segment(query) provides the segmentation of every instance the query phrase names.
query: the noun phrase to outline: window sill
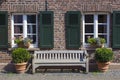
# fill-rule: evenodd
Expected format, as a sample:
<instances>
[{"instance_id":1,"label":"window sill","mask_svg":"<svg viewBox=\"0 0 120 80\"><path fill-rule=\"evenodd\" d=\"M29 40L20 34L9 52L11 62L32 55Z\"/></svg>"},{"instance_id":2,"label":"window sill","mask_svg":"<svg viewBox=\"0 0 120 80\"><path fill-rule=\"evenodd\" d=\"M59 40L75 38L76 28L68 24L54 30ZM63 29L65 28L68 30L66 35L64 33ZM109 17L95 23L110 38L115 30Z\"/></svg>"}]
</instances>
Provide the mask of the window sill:
<instances>
[{"instance_id":1,"label":"window sill","mask_svg":"<svg viewBox=\"0 0 120 80\"><path fill-rule=\"evenodd\" d=\"M97 48L101 48L99 47L94 48L96 47L87 47L84 49L89 50L96 50L96 48ZM112 48L110 47L105 47L107 48L112 50Z\"/></svg>"}]
</instances>

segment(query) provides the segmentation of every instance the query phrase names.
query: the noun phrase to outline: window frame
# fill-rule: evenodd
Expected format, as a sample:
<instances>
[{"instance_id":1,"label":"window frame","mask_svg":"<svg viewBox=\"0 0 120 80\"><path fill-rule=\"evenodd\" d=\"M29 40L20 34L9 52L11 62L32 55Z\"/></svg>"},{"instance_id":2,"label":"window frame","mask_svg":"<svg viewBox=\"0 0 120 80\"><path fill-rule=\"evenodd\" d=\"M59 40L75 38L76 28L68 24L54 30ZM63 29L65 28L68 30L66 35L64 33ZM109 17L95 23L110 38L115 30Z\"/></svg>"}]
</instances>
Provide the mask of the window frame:
<instances>
[{"instance_id":1,"label":"window frame","mask_svg":"<svg viewBox=\"0 0 120 80\"><path fill-rule=\"evenodd\" d=\"M85 43L85 15L93 15L94 19L93 17L94 21L93 22L93 27L94 31L93 29L94 33L93 31L93 37L96 38L98 37L98 26L100 23L98 23L98 15L107 15L107 25L106 23L107 30L106 34L107 38L107 43L105 43L105 47L109 47L110 45L109 46L110 40L109 42L110 38L109 40L110 34L110 14L108 13L83 13L82 16L82 22L83 30L82 28L83 32L83 36L82 34L83 38L82 36L83 47L87 47L90 45L87 43ZM103 24L101 23L103 25L105 24L103 22ZM91 22L91 24L92 24L92 23ZM95 26L96 26L96 27L95 28Z\"/></svg>"},{"instance_id":2,"label":"window frame","mask_svg":"<svg viewBox=\"0 0 120 80\"><path fill-rule=\"evenodd\" d=\"M14 30L14 15L22 15L23 17L23 25L22 23L23 27L23 38L28 37L26 36L30 33L27 33L27 25L29 25L29 23L27 23L27 15L36 15L36 23L34 24L33 22L33 25L36 25L36 43L35 44L31 44L30 47L31 48L37 48L38 46L38 15L35 13L24 13L26 14L22 13L13 13L11 17L11 47L14 48L12 47L17 47L17 44L14 43L14 33L15 35ZM16 25L17 25L17 23L15 23ZM19 24L18 22L18 26ZM20 24L21 24L21 23L20 22Z\"/></svg>"}]
</instances>

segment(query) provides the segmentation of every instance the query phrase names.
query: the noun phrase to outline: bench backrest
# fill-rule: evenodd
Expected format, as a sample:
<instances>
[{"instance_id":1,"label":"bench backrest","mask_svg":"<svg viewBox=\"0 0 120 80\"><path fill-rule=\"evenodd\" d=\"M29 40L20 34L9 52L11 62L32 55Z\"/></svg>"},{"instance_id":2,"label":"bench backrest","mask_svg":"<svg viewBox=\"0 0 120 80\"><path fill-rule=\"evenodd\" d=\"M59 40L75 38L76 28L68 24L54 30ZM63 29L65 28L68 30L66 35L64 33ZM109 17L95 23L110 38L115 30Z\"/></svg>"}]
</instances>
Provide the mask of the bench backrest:
<instances>
[{"instance_id":1,"label":"bench backrest","mask_svg":"<svg viewBox=\"0 0 120 80\"><path fill-rule=\"evenodd\" d=\"M87 52L84 50L49 50L47 51L35 51L34 54L34 60L42 60L40 61L45 60L49 60L54 61L52 60L56 61L54 60L65 61L70 61L74 60L85 61L87 56Z\"/></svg>"}]
</instances>

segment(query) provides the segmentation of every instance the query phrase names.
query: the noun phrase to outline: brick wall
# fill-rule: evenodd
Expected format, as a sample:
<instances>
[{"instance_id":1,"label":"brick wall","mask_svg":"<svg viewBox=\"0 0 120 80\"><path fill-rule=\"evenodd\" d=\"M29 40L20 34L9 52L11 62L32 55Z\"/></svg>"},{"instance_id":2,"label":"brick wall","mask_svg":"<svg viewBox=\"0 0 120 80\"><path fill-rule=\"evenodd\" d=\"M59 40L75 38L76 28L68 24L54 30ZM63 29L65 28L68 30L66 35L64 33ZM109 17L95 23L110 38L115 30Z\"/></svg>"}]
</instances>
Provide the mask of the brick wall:
<instances>
[{"instance_id":1,"label":"brick wall","mask_svg":"<svg viewBox=\"0 0 120 80\"><path fill-rule=\"evenodd\" d=\"M12 59L10 55L7 51L0 51L0 63L10 63Z\"/></svg>"},{"instance_id":2,"label":"brick wall","mask_svg":"<svg viewBox=\"0 0 120 80\"><path fill-rule=\"evenodd\" d=\"M81 11L82 13L85 12L110 12L110 13L114 10L119 10L120 8L120 0L101 0L103 1L99 0L47 0L48 2L48 10L50 10L54 11L54 49L66 49L65 46L65 31L64 18L66 11ZM0 0L0 10L3 11L8 11L9 15L9 23L8 27L9 41L11 44L11 39L10 41L11 35L11 23L10 21L12 12L13 13L39 13L39 11L44 11L45 9L45 0ZM81 32L82 34L82 31Z\"/></svg>"}]
</instances>

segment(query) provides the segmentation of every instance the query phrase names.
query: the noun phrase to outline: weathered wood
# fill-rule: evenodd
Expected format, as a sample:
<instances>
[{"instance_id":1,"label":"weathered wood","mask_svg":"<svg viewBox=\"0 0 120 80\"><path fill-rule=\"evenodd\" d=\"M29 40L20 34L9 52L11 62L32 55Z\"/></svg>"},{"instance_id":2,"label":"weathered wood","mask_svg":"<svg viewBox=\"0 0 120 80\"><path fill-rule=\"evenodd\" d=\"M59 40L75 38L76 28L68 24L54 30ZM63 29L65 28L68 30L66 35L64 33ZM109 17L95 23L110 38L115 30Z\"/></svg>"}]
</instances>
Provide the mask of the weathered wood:
<instances>
[{"instance_id":1,"label":"weathered wood","mask_svg":"<svg viewBox=\"0 0 120 80\"><path fill-rule=\"evenodd\" d=\"M33 57L34 55L32 62L32 72L35 73L35 69L40 66L82 66L86 68L86 73L90 72L89 71L89 64L88 55L86 50L50 50L46 51L46 50L44 51L35 51Z\"/></svg>"}]
</instances>

